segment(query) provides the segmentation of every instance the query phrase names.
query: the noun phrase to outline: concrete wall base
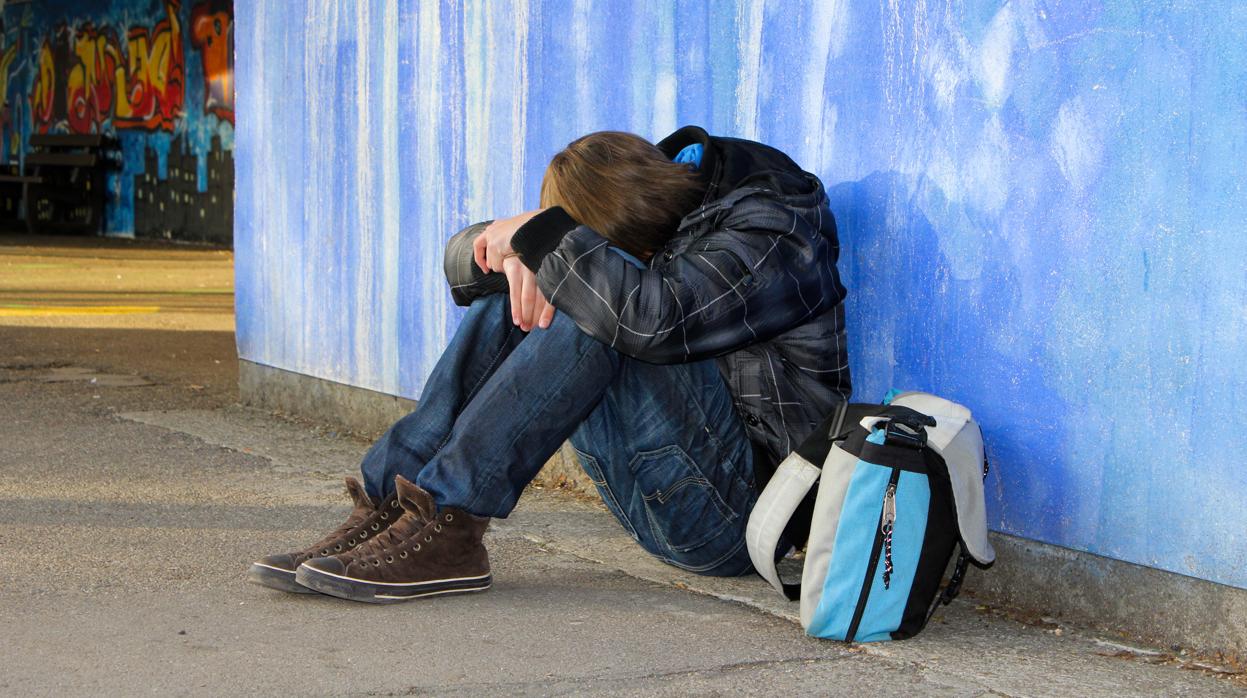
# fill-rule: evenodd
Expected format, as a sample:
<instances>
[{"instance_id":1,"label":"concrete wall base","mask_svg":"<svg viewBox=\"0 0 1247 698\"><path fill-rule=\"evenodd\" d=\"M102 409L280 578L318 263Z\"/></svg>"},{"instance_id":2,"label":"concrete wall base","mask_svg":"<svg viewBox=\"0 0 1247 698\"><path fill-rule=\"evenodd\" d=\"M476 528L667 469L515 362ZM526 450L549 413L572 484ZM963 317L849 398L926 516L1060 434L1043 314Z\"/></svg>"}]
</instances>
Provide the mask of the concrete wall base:
<instances>
[{"instance_id":1,"label":"concrete wall base","mask_svg":"<svg viewBox=\"0 0 1247 698\"><path fill-rule=\"evenodd\" d=\"M1113 632L1121 632L1164 645L1247 658L1247 590L1239 589L1100 556L1002 534L992 534L998 560L989 571L971 569L964 588L981 601ZM361 433L380 433L415 407L414 401L242 360L240 364L240 394L245 404L333 423ZM542 470L542 481L587 493L596 493L596 489L584 474L569 446L565 445Z\"/></svg>"},{"instance_id":2,"label":"concrete wall base","mask_svg":"<svg viewBox=\"0 0 1247 698\"><path fill-rule=\"evenodd\" d=\"M361 434L380 434L396 421L415 409L415 401L371 390L297 373L240 359L239 365L240 396L243 403L257 408L299 416L336 425ZM538 479L547 485L596 495L596 488L584 473L570 445L565 444L542 468Z\"/></svg>"},{"instance_id":3,"label":"concrete wall base","mask_svg":"<svg viewBox=\"0 0 1247 698\"><path fill-rule=\"evenodd\" d=\"M243 403L257 408L300 416L341 426L349 430L366 434L381 433L396 421L415 409L416 401L333 381L297 373L244 360L239 361L239 380L240 398Z\"/></svg>"},{"instance_id":4,"label":"concrete wall base","mask_svg":"<svg viewBox=\"0 0 1247 698\"><path fill-rule=\"evenodd\" d=\"M1247 659L1247 591L1187 576L1005 534L991 534L998 561L987 571L971 568L963 588L982 601L1094 627L1111 632L1122 632L1165 646L1212 653L1221 652L1240 660Z\"/></svg>"}]
</instances>

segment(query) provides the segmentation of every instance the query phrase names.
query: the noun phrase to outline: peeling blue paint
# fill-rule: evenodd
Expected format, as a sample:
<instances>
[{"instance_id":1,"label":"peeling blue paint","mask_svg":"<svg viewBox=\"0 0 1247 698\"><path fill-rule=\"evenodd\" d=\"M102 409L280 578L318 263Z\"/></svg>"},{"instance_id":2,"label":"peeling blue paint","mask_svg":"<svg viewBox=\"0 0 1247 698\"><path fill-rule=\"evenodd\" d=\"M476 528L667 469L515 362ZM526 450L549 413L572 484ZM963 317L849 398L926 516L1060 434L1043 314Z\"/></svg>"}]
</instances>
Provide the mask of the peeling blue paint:
<instances>
[{"instance_id":1,"label":"peeling blue paint","mask_svg":"<svg viewBox=\"0 0 1247 698\"><path fill-rule=\"evenodd\" d=\"M892 387L930 390L967 403L982 422L994 468L989 484L991 522L997 530L1247 589L1247 473L1241 454L1247 453L1247 378L1236 360L1247 343L1247 217L1243 188L1247 146L1247 6L1123 2L778 3L719 0L670 6L597 0L563 2L361 3L322 0L303 4L240 2L237 7L239 84L237 246L239 347L248 360L414 398L457 320L439 271L442 243L464 224L535 205L543 164L566 142L586 131L612 127L659 138L669 126L697 121L717 133L755 137L784 149L825 180L840 225L857 398L879 400Z\"/></svg>"}]
</instances>

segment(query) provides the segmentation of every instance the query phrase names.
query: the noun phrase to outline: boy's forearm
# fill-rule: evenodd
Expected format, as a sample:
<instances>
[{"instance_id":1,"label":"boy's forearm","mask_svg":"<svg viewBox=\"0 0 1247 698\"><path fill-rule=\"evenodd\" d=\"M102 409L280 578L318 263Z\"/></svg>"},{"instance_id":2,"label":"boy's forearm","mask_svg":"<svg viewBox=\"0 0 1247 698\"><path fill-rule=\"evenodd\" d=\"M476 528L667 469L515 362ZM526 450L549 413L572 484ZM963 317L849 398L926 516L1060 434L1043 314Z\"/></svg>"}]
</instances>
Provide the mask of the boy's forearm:
<instances>
[{"instance_id":1,"label":"boy's forearm","mask_svg":"<svg viewBox=\"0 0 1247 698\"><path fill-rule=\"evenodd\" d=\"M562 207L554 206L543 210L524 224L515 234L511 242L514 251L519 254L521 261L534 273L538 272L545 257L554 251L565 236L577 227L578 223Z\"/></svg>"}]
</instances>

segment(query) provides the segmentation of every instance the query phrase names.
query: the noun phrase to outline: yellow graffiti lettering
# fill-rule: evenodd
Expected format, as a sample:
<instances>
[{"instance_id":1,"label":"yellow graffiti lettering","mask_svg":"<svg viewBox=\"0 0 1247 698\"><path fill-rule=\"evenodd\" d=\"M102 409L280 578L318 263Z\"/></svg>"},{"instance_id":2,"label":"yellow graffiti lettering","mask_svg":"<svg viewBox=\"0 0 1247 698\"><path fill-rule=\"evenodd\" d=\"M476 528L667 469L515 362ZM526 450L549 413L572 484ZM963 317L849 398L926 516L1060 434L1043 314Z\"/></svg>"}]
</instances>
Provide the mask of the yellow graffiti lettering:
<instances>
[{"instance_id":1,"label":"yellow graffiti lettering","mask_svg":"<svg viewBox=\"0 0 1247 698\"><path fill-rule=\"evenodd\" d=\"M176 4L166 3L167 20L158 24L155 30L150 32L144 28L132 29L127 39L128 64L123 67L119 62L115 74L117 103L115 109L116 116L124 122L136 122L150 128L160 125L162 121L180 112L182 58L180 41L181 27Z\"/></svg>"},{"instance_id":2,"label":"yellow graffiti lettering","mask_svg":"<svg viewBox=\"0 0 1247 698\"><path fill-rule=\"evenodd\" d=\"M0 107L7 106L7 100L9 77L9 69L17 54L19 44L16 43L4 49L3 53L0 57Z\"/></svg>"},{"instance_id":3,"label":"yellow graffiti lettering","mask_svg":"<svg viewBox=\"0 0 1247 698\"><path fill-rule=\"evenodd\" d=\"M32 107L36 121L46 123L50 118L53 106L53 97L56 87L56 67L52 50L48 42L44 41L41 46L37 59L37 74L31 98Z\"/></svg>"},{"instance_id":4,"label":"yellow graffiti lettering","mask_svg":"<svg viewBox=\"0 0 1247 698\"><path fill-rule=\"evenodd\" d=\"M88 31L79 36L74 43L74 52L78 60L68 74L66 85L70 123L79 131L88 132L103 122L111 113L113 97L113 72L111 68L121 62L117 46L109 40L107 35L94 31Z\"/></svg>"}]
</instances>

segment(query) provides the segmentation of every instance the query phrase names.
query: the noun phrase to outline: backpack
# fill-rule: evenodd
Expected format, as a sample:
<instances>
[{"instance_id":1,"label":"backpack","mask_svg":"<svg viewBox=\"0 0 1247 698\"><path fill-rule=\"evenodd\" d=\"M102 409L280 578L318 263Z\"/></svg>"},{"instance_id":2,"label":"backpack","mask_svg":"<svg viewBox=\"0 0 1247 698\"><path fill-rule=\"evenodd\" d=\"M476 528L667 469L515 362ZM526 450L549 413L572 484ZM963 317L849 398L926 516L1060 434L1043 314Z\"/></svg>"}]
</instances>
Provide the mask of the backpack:
<instances>
[{"instance_id":1,"label":"backpack","mask_svg":"<svg viewBox=\"0 0 1247 698\"><path fill-rule=\"evenodd\" d=\"M986 569L996 557L987 535L983 479L987 472L980 429L966 407L924 392L900 393L884 405L842 403L805 442L779 465L754 507L747 526L746 540L755 569L779 592L800 603L801 623L809 635L826 639L865 642L907 639L922 631L938 606L956 598L970 562ZM801 583L783 583L776 569L777 550L786 526L817 481ZM948 585L940 592L942 577L957 546L961 548Z\"/></svg>"}]
</instances>

